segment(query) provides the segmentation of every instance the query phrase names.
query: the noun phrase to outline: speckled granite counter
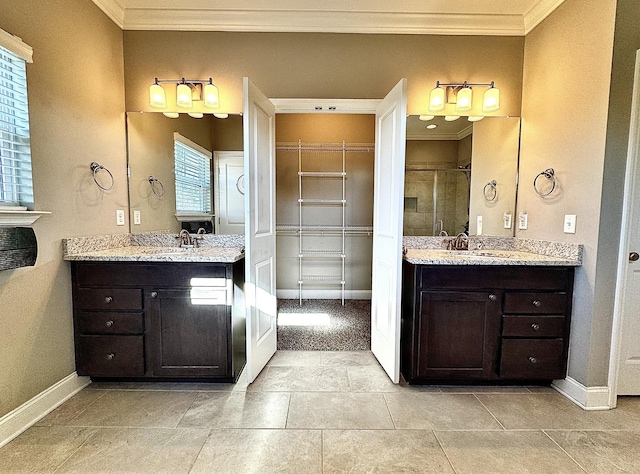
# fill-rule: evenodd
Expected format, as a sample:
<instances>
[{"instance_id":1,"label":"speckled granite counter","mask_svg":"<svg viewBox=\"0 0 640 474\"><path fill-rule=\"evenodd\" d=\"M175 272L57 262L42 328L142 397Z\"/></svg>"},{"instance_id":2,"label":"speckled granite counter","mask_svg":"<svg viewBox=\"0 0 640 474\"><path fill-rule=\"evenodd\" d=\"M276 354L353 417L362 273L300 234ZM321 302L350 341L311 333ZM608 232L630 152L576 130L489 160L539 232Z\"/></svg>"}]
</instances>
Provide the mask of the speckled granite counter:
<instances>
[{"instance_id":1,"label":"speckled granite counter","mask_svg":"<svg viewBox=\"0 0 640 474\"><path fill-rule=\"evenodd\" d=\"M118 261L129 262L133 261L152 262L193 262L232 263L244 258L244 237L240 235L203 235L198 248L184 248L178 247L175 235L168 233L151 233L147 234L124 234L63 239L64 259L70 261Z\"/></svg>"},{"instance_id":2,"label":"speckled granite counter","mask_svg":"<svg viewBox=\"0 0 640 474\"><path fill-rule=\"evenodd\" d=\"M403 258L410 263L420 265L480 265L503 266L580 266L582 262L582 245L506 237L470 237L469 242L470 250L450 251L443 248L445 237L404 237L403 242L406 252Z\"/></svg>"}]
</instances>

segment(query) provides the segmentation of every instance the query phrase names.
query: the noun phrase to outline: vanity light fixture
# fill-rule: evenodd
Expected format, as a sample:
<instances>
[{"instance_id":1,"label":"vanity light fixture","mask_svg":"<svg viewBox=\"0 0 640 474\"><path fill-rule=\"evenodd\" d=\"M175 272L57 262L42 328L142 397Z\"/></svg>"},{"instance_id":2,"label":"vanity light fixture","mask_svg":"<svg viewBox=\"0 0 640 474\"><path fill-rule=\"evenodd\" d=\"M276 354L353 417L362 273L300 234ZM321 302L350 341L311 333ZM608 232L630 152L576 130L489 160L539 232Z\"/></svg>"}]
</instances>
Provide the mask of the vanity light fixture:
<instances>
[{"instance_id":1,"label":"vanity light fixture","mask_svg":"<svg viewBox=\"0 0 640 474\"><path fill-rule=\"evenodd\" d=\"M441 83L437 80L436 87L430 92L428 110L431 112L442 112L447 104L455 105L455 112L465 112L473 109L473 87L488 87L483 96L482 111L487 113L499 110L500 106L500 90L495 87L495 82L485 83L469 83L465 81L462 83Z\"/></svg>"},{"instance_id":2,"label":"vanity light fixture","mask_svg":"<svg viewBox=\"0 0 640 474\"><path fill-rule=\"evenodd\" d=\"M213 82L212 78L200 80L194 80L182 78L177 80L169 79L166 80L155 78L154 84L149 87L149 103L152 108L157 109L167 109L167 104L166 95L162 83L169 83L176 84L176 106L182 109L192 109L194 102L202 102L202 106L209 109L217 109L220 105L218 89Z\"/></svg>"}]
</instances>

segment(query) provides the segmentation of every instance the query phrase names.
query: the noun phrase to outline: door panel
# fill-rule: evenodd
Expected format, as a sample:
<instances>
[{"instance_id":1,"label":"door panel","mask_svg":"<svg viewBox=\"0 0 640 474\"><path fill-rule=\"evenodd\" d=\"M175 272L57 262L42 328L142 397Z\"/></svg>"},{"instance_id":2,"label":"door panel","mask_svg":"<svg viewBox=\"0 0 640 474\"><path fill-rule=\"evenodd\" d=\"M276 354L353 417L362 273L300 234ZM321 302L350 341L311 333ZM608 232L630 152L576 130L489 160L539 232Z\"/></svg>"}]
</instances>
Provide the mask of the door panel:
<instances>
[{"instance_id":1,"label":"door panel","mask_svg":"<svg viewBox=\"0 0 640 474\"><path fill-rule=\"evenodd\" d=\"M215 232L219 234L244 234L244 190L245 186L244 161L244 154L240 151L214 152L214 159L216 170L216 193L215 212L217 225Z\"/></svg>"},{"instance_id":2,"label":"door panel","mask_svg":"<svg viewBox=\"0 0 640 474\"><path fill-rule=\"evenodd\" d=\"M276 325L277 309L275 271L275 107L248 78L244 78L244 107L243 124L244 128L245 188L245 259L246 279L245 286L247 321L247 355L246 374L249 382L253 381L276 351L277 343Z\"/></svg>"},{"instance_id":3,"label":"door panel","mask_svg":"<svg viewBox=\"0 0 640 474\"><path fill-rule=\"evenodd\" d=\"M376 126L374 180L374 216L372 273L372 351L393 382L398 384L400 373L400 331L402 222L403 218L405 156L406 122L406 79L402 79L379 105L376 112Z\"/></svg>"}]
</instances>

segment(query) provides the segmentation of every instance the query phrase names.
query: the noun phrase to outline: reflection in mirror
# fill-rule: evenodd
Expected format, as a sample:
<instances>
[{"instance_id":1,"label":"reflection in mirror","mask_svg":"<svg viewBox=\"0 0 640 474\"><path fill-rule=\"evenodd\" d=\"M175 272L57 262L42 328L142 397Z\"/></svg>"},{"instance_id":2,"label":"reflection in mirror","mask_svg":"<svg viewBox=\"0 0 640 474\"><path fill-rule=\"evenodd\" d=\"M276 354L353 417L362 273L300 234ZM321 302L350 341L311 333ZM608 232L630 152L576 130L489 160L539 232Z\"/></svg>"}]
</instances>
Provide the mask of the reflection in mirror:
<instances>
[{"instance_id":1,"label":"reflection in mirror","mask_svg":"<svg viewBox=\"0 0 640 474\"><path fill-rule=\"evenodd\" d=\"M477 216L483 216L483 235L513 235L513 217L510 228L504 228L504 214L513 216L515 205L519 136L519 118L489 117L477 122L470 122L464 118L450 122L441 117L426 121L420 120L418 116L409 116L407 122L404 227L403 235L439 235L442 231L452 236L464 231L477 236ZM495 180L496 196L485 188L486 184Z\"/></svg>"},{"instance_id":2,"label":"reflection in mirror","mask_svg":"<svg viewBox=\"0 0 640 474\"><path fill-rule=\"evenodd\" d=\"M209 232L217 230L213 219L214 199L218 190L216 185L211 193L206 191L206 182L195 183L185 182L178 186L178 201L189 203L181 205L185 209L176 209L176 162L175 145L177 140L180 145L186 144L195 150L211 157L213 151L225 150L243 150L241 116L231 116L227 119L221 120L207 114L202 119L194 119L185 114L175 119L169 118L160 113L127 112L127 137L128 147L130 227L130 232L151 232L166 231L178 233L183 227L195 233L201 226ZM149 180L150 176L163 184L164 192L161 196L154 193ZM181 189L194 194L180 197ZM211 163L210 173L216 174L215 163Z\"/></svg>"}]
</instances>

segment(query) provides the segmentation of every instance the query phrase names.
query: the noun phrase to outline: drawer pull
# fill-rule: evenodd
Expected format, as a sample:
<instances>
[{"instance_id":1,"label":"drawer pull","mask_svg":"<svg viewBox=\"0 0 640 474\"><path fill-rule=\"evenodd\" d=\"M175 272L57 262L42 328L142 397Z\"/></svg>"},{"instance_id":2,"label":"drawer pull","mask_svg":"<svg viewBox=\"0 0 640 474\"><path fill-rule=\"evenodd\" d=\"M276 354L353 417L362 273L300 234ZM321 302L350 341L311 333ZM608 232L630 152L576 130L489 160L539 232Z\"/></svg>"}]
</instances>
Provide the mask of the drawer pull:
<instances>
[{"instance_id":1,"label":"drawer pull","mask_svg":"<svg viewBox=\"0 0 640 474\"><path fill-rule=\"evenodd\" d=\"M158 294L156 291L152 291L150 295L152 299L153 298L156 298Z\"/></svg>"},{"instance_id":2,"label":"drawer pull","mask_svg":"<svg viewBox=\"0 0 640 474\"><path fill-rule=\"evenodd\" d=\"M114 359L115 358L115 354L113 353L111 353L106 356L106 360L110 360L109 361Z\"/></svg>"},{"instance_id":3,"label":"drawer pull","mask_svg":"<svg viewBox=\"0 0 640 474\"><path fill-rule=\"evenodd\" d=\"M531 364L536 364L538 362L536 358L532 356L531 355L528 359Z\"/></svg>"},{"instance_id":4,"label":"drawer pull","mask_svg":"<svg viewBox=\"0 0 640 474\"><path fill-rule=\"evenodd\" d=\"M109 320L106 322L106 326L110 328L111 327L114 325L114 321L113 320Z\"/></svg>"},{"instance_id":5,"label":"drawer pull","mask_svg":"<svg viewBox=\"0 0 640 474\"><path fill-rule=\"evenodd\" d=\"M533 300L532 304L536 307L540 307L541 306L541 302L538 300Z\"/></svg>"},{"instance_id":6,"label":"drawer pull","mask_svg":"<svg viewBox=\"0 0 640 474\"><path fill-rule=\"evenodd\" d=\"M106 296L104 300L107 304L111 303L113 300L114 299L110 296Z\"/></svg>"},{"instance_id":7,"label":"drawer pull","mask_svg":"<svg viewBox=\"0 0 640 474\"><path fill-rule=\"evenodd\" d=\"M538 324L534 323L530 325L532 326L531 327L534 331L538 331L540 328L540 326Z\"/></svg>"},{"instance_id":8,"label":"drawer pull","mask_svg":"<svg viewBox=\"0 0 640 474\"><path fill-rule=\"evenodd\" d=\"M497 296L494 294L490 294L488 298L490 299L488 300L495 302L497 300Z\"/></svg>"}]
</instances>

